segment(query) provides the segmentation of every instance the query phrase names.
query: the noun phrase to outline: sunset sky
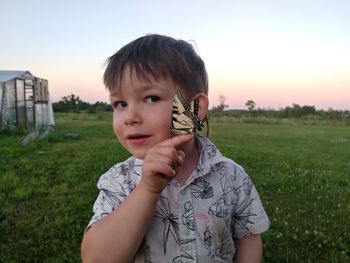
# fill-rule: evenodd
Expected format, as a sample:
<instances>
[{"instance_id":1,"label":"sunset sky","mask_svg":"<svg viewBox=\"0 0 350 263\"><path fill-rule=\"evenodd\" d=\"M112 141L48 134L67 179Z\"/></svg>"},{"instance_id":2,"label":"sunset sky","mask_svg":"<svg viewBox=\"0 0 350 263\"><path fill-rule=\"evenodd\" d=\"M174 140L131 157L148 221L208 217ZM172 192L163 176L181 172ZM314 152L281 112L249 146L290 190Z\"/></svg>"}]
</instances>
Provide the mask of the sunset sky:
<instances>
[{"instance_id":1,"label":"sunset sky","mask_svg":"<svg viewBox=\"0 0 350 263\"><path fill-rule=\"evenodd\" d=\"M244 104L248 99L253 99L259 108L268 107L276 109L296 103L303 105L313 105L318 109L350 109L350 0L297 0L291 1L285 0L197 1L136 1L132 0L110 1L82 1L0 0L0 70L28 70L36 76L48 79L51 98L56 101L72 93L89 102L108 101L108 95L102 82L105 60L122 46L135 39L148 33L157 33L191 41L206 64L209 77L209 95L211 106L216 105L220 95L226 96L226 103L232 108L246 108Z\"/></svg>"}]
</instances>

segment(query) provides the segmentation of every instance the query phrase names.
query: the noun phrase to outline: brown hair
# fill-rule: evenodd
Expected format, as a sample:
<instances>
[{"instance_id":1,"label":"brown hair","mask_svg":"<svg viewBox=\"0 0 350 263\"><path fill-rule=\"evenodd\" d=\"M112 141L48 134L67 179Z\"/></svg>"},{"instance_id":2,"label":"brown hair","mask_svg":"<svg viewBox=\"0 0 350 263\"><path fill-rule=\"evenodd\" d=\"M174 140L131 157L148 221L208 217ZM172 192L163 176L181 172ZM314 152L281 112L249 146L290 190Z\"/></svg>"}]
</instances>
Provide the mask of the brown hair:
<instances>
[{"instance_id":1,"label":"brown hair","mask_svg":"<svg viewBox=\"0 0 350 263\"><path fill-rule=\"evenodd\" d=\"M120 82L126 67L130 67L131 70L135 70L137 76L148 79L149 75L155 79L170 77L177 84L190 94L201 92L208 94L208 80L204 62L195 51L192 45L185 41L176 39L166 36L154 34L150 34L139 38L131 42L123 47L107 60L107 66L103 77L105 86L110 91L120 86Z\"/></svg>"}]
</instances>

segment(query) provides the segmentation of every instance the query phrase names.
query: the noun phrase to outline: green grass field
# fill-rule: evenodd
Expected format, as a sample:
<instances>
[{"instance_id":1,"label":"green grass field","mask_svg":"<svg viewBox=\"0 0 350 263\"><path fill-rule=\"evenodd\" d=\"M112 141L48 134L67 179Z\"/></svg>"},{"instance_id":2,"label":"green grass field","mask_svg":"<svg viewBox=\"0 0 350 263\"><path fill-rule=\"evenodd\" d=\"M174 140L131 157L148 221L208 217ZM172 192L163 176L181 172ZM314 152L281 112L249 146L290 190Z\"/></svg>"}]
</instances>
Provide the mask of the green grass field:
<instances>
[{"instance_id":1,"label":"green grass field","mask_svg":"<svg viewBox=\"0 0 350 263\"><path fill-rule=\"evenodd\" d=\"M350 127L335 125L325 125L217 123L211 123L211 138L226 156L241 164L252 178L259 192L271 221L271 229L263 235L264 247L264 262L350 262ZM115 139L111 126L110 115L99 116L84 114L56 114L56 130L47 138L29 143L25 148L20 145L22 135L0 134L0 262L80 262L80 244L84 230L92 214L92 206L98 192L96 186L99 176L114 164L123 160L128 156ZM79 138L67 137L66 133L79 133Z\"/></svg>"}]
</instances>

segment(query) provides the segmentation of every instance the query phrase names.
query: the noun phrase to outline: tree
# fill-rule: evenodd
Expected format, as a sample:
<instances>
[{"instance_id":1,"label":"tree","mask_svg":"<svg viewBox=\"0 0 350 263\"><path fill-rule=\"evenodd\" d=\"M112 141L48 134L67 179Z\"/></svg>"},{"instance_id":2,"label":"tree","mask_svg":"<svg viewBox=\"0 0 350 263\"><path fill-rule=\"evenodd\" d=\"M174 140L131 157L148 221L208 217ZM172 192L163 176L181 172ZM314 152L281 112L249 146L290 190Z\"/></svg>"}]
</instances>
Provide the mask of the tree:
<instances>
[{"instance_id":1,"label":"tree","mask_svg":"<svg viewBox=\"0 0 350 263\"><path fill-rule=\"evenodd\" d=\"M293 102L292 107L288 106L285 108L283 117L290 118L290 117L294 118L298 118L309 115L313 115L317 114L317 111L315 107L313 106L304 105L304 106L299 105L299 104L294 103Z\"/></svg>"},{"instance_id":2,"label":"tree","mask_svg":"<svg viewBox=\"0 0 350 263\"><path fill-rule=\"evenodd\" d=\"M82 102L79 96L73 95L75 94L70 94L72 95L65 96L61 99L65 102L65 104L69 106L70 110L70 111L75 112L79 111L79 107Z\"/></svg>"},{"instance_id":3,"label":"tree","mask_svg":"<svg viewBox=\"0 0 350 263\"><path fill-rule=\"evenodd\" d=\"M98 101L93 104L83 101L77 96L73 94L69 95L61 98L62 99L57 102L53 102L53 108L54 112L81 112L81 111L89 113L101 113L105 111L113 111L111 104L105 103L107 102L102 102Z\"/></svg>"},{"instance_id":4,"label":"tree","mask_svg":"<svg viewBox=\"0 0 350 263\"><path fill-rule=\"evenodd\" d=\"M225 104L226 98L226 96L222 95L220 95L219 98L219 105L213 107L212 110L212 111L217 112L223 112L227 107L228 109L228 105Z\"/></svg>"},{"instance_id":5,"label":"tree","mask_svg":"<svg viewBox=\"0 0 350 263\"><path fill-rule=\"evenodd\" d=\"M84 103L83 102L79 97L73 94L70 95L62 97L62 99L56 103L53 103L53 105L54 111L67 112L78 112L82 107Z\"/></svg>"},{"instance_id":6,"label":"tree","mask_svg":"<svg viewBox=\"0 0 350 263\"><path fill-rule=\"evenodd\" d=\"M253 100L248 100L245 104L245 106L247 106L249 111L251 112L254 111L256 104Z\"/></svg>"}]
</instances>

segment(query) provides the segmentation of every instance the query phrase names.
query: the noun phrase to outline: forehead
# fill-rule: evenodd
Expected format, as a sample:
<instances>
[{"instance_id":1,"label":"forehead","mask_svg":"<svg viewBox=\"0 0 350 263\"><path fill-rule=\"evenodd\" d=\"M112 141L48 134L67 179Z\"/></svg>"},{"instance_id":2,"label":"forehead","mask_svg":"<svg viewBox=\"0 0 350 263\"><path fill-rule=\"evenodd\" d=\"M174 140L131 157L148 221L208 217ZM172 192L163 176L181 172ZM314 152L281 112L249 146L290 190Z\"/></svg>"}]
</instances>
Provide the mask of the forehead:
<instances>
[{"instance_id":1,"label":"forehead","mask_svg":"<svg viewBox=\"0 0 350 263\"><path fill-rule=\"evenodd\" d=\"M155 76L151 74L148 74L144 72L138 72L134 69L128 66L124 68L124 69L120 75L115 81L114 84L110 90L110 95L117 95L122 93L126 90L135 89L141 91L151 89L157 89L157 88L165 90L169 90L171 92L176 91L179 87L173 80L173 79L168 76Z\"/></svg>"}]
</instances>

